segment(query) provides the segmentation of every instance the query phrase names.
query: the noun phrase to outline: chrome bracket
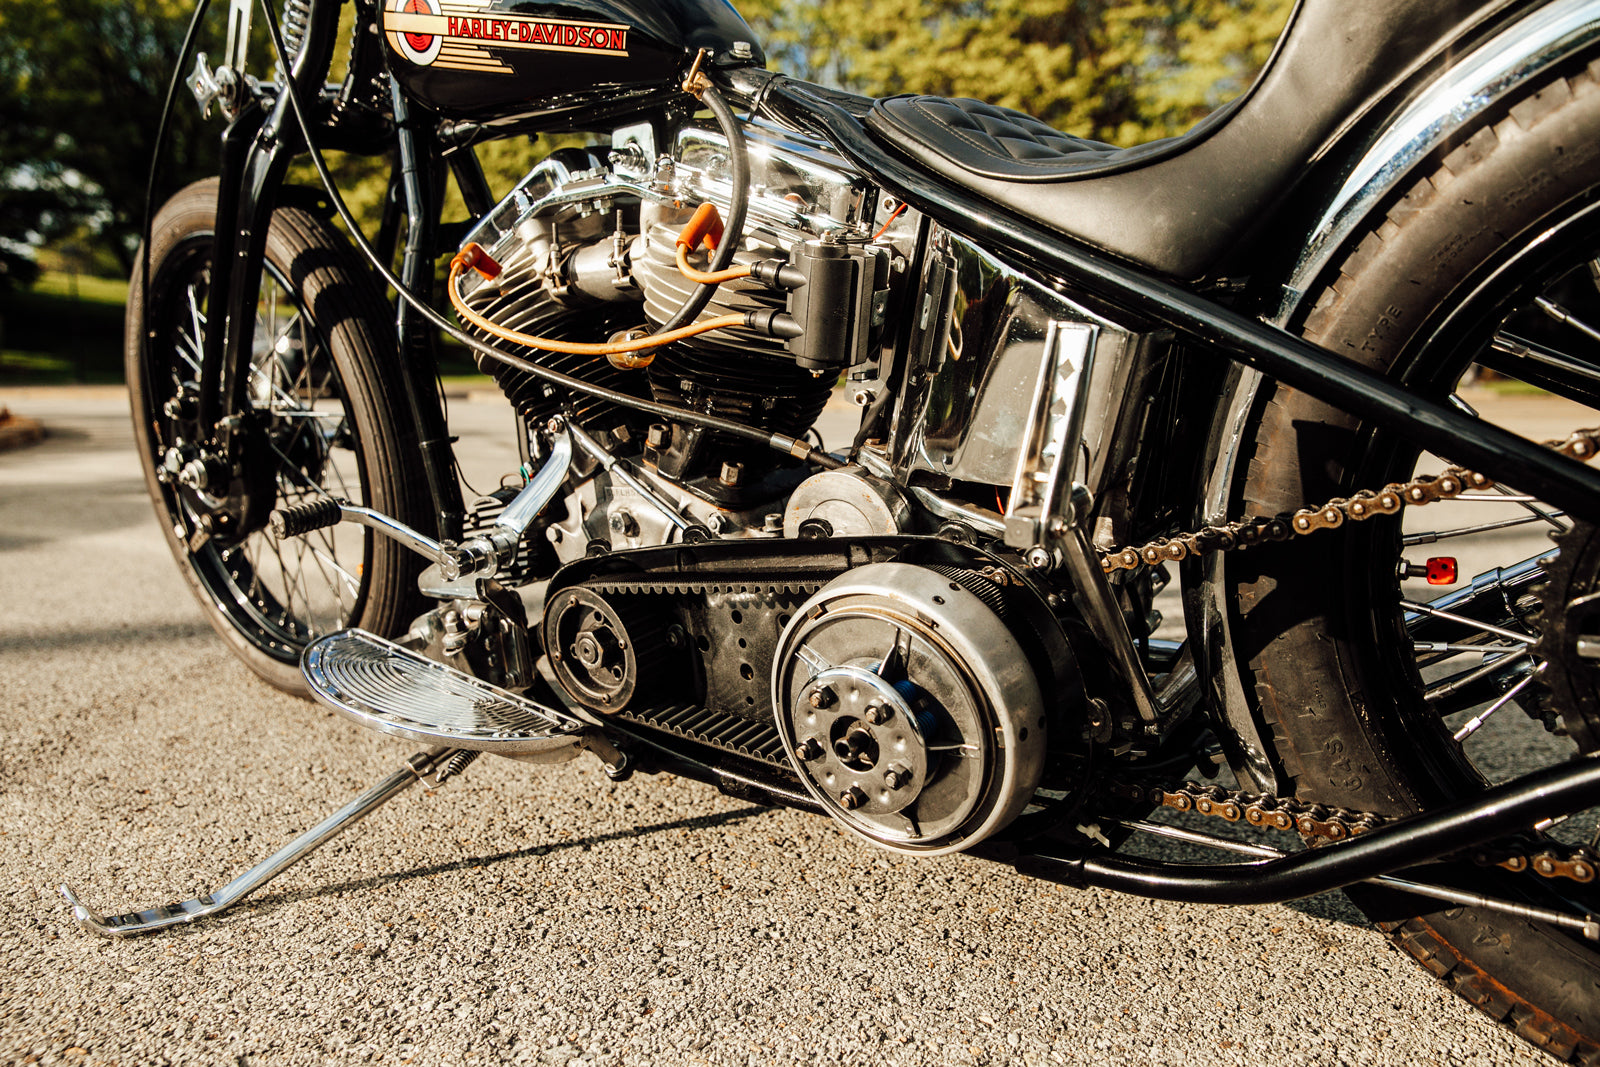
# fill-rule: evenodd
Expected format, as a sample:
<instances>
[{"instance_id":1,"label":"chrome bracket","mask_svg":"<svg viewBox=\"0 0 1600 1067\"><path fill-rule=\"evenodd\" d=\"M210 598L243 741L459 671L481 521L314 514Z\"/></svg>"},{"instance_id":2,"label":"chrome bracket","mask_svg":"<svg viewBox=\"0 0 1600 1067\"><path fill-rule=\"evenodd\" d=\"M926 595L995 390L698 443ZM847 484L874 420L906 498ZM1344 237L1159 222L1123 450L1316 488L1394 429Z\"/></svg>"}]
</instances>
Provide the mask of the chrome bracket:
<instances>
[{"instance_id":1,"label":"chrome bracket","mask_svg":"<svg viewBox=\"0 0 1600 1067\"><path fill-rule=\"evenodd\" d=\"M260 863L213 892L189 900L106 917L85 905L71 888L64 884L58 888L73 908L74 917L86 931L107 938L123 938L148 933L210 917L236 904L419 780L435 786L464 769L476 753L441 747L414 754L403 766Z\"/></svg>"},{"instance_id":2,"label":"chrome bracket","mask_svg":"<svg viewBox=\"0 0 1600 1067\"><path fill-rule=\"evenodd\" d=\"M1073 520L1071 500L1063 497L1076 469L1099 328L1093 324L1054 320L1048 326L1028 423L1018 455L1005 517L1004 543L1023 552L1030 567L1049 571L1061 562L1061 555L1053 543L1062 539Z\"/></svg>"}]
</instances>

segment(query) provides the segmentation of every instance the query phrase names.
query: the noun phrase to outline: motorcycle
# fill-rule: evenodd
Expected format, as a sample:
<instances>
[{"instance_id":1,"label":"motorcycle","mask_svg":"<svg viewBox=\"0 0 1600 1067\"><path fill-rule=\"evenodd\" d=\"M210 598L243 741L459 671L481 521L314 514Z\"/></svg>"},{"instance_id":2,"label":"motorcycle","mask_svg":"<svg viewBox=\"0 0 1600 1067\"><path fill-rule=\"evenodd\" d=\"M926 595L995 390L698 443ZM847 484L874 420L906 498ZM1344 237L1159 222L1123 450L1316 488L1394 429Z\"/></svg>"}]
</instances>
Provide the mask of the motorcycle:
<instances>
[{"instance_id":1,"label":"motorcycle","mask_svg":"<svg viewBox=\"0 0 1600 1067\"><path fill-rule=\"evenodd\" d=\"M822 813L865 843L905 855L971 853L1061 883L1211 904L1277 902L1344 887L1398 946L1487 1013L1556 1056L1600 1062L1594 807L1600 806L1600 640L1593 625L1600 581L1600 429L1536 444L1476 414L1461 385L1488 371L1590 409L1600 405L1600 1L1402 0L1380 7L1302 0L1255 85L1183 137L1125 150L1065 136L1020 113L970 100L860 97L772 73L743 19L718 0L356 0L345 76L329 83L342 5L331 0L262 5L278 74L245 74L252 5L232 0L225 62L198 55L187 85L226 117L219 177L183 189L154 215L129 299L128 378L148 485L175 557L216 631L257 675L427 750L259 866L200 899L104 918L63 888L86 929L126 937L217 913L419 779L442 784L483 752L541 764L595 754L611 777L671 771L747 799ZM441 335L463 344L516 408L522 465L492 493L464 494L434 377ZM381 225L364 234L321 159L329 148L392 160ZM488 140L574 133L497 200L473 151ZM1510 770L1472 739L1510 706L1540 729ZM1183 864L1129 856L1123 846L1152 834L1243 855L1237 862ZM861 409L854 439L830 450L812 430L836 388ZM1454 556L1409 561L1408 550L1442 541L1481 546L1487 564L1462 583ZM1458 501L1510 504L1512 516L1464 524L1438 516ZM1507 559L1501 530L1549 529L1555 546ZM1157 598L1177 576L1183 639L1163 635ZM471 216L457 225L440 217L447 174ZM455 320L436 311L435 256L455 252L442 288ZM285 182L306 152L324 188ZM1194 766L1232 773L1232 786L1187 780Z\"/></svg>"}]
</instances>

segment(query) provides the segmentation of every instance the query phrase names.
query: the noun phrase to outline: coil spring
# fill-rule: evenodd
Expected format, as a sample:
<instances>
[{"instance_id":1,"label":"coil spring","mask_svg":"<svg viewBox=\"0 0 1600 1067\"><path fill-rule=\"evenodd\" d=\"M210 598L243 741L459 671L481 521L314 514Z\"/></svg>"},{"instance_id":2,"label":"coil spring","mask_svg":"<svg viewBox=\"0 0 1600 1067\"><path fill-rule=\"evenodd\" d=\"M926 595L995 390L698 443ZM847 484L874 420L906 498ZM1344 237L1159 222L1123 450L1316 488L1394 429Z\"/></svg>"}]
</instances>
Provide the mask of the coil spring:
<instances>
[{"instance_id":1,"label":"coil spring","mask_svg":"<svg viewBox=\"0 0 1600 1067\"><path fill-rule=\"evenodd\" d=\"M286 54L291 63L297 58L302 48L309 25L310 13L310 0L284 0L280 23ZM280 75L287 74L280 70Z\"/></svg>"},{"instance_id":2,"label":"coil spring","mask_svg":"<svg viewBox=\"0 0 1600 1067\"><path fill-rule=\"evenodd\" d=\"M460 750L448 758L435 772L435 783L441 785L451 778L463 772L481 753L476 750Z\"/></svg>"}]
</instances>

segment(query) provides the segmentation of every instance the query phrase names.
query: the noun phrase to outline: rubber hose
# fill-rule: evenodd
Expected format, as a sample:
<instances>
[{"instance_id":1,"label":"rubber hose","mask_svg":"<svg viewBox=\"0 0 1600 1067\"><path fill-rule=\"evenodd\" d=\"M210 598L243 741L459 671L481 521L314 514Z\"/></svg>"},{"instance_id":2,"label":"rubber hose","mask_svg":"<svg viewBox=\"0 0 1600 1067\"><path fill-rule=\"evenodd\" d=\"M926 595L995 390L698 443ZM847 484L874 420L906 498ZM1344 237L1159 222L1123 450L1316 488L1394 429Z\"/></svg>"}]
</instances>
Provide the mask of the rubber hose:
<instances>
[{"instance_id":1,"label":"rubber hose","mask_svg":"<svg viewBox=\"0 0 1600 1067\"><path fill-rule=\"evenodd\" d=\"M736 116L714 87L706 87L701 98L711 110L727 140L732 160L732 194L729 214L724 223L724 233L706 273L715 274L729 267L741 241L749 202L750 169L747 149ZM718 287L717 283L705 283L694 289L679 309L657 329L657 333L669 332L690 323L703 311Z\"/></svg>"}]
</instances>

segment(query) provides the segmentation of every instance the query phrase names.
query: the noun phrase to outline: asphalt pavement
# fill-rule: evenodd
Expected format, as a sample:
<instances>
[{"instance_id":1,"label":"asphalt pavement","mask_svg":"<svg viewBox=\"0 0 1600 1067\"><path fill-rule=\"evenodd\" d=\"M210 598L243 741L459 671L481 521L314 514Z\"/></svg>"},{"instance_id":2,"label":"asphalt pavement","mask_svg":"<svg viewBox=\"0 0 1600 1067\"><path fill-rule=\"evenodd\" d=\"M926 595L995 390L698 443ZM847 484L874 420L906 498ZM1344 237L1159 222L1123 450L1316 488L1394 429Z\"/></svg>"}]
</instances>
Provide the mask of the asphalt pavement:
<instances>
[{"instance_id":1,"label":"asphalt pavement","mask_svg":"<svg viewBox=\"0 0 1600 1067\"><path fill-rule=\"evenodd\" d=\"M591 758L545 768L486 758L436 793L408 792L224 917L142 939L107 942L80 932L55 887L65 881L106 914L187 898L219 886L394 768L413 749L262 685L211 634L172 563L145 495L121 394L111 390L0 390L0 403L46 424L43 443L0 454L0 997L0 1064L1100 1064L1551 1063L1457 999L1373 931L1340 893L1277 907L1198 907L1062 888L967 856L911 861L848 839L823 818L750 805L692 781L661 777L611 784ZM491 398L456 402L451 413L474 470L515 463L508 409Z\"/></svg>"}]
</instances>

